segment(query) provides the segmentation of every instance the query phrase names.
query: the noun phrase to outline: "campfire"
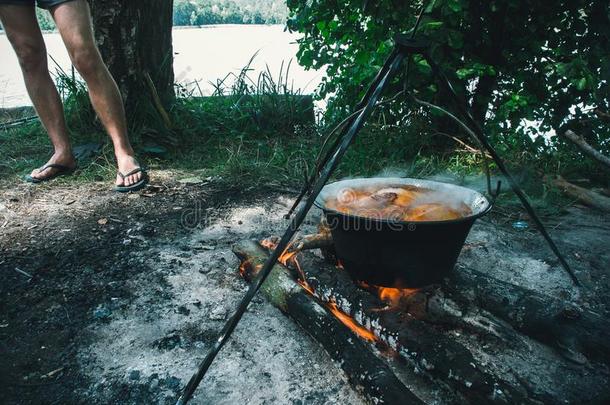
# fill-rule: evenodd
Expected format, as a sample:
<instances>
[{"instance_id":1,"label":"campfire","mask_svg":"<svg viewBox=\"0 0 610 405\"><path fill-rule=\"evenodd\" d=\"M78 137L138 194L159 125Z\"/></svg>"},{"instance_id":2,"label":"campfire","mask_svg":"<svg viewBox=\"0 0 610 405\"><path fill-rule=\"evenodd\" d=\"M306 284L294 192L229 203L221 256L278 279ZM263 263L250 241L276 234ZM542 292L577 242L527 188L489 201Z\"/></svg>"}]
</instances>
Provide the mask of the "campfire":
<instances>
[{"instance_id":1,"label":"campfire","mask_svg":"<svg viewBox=\"0 0 610 405\"><path fill-rule=\"evenodd\" d=\"M325 307L339 320L347 327L351 330L358 336L369 342L374 342L379 339L372 332L361 325L349 315L340 309L334 300L330 299L324 302ZM291 250L289 249L280 256L279 262L285 266L296 270L298 276L297 283L311 296L316 297L316 293L313 288L309 284L298 260L298 256L299 250ZM260 245L268 250L275 249L277 245L277 238L268 238L260 241ZM240 270L242 276L252 278L256 275L258 269L244 268L244 264L249 262L243 261ZM320 239L322 235L313 235L313 239ZM246 276L245 272L250 273Z\"/></svg>"},{"instance_id":2,"label":"campfire","mask_svg":"<svg viewBox=\"0 0 610 405\"><path fill-rule=\"evenodd\" d=\"M375 284L376 276L366 277L374 272L384 272L382 268L354 271L345 264L334 239L336 232L323 219L316 234L298 236L283 253L261 289L271 302L291 317L326 348L330 355L340 363L350 381L375 403L421 403L421 392L396 369L408 368L442 391L443 400L482 403L521 403L560 402L580 384L587 398L600 398L604 389L595 385L596 378L586 378L577 370L593 362L610 363L610 345L603 334L610 329L608 322L600 316L551 297L494 279L465 268L434 277L435 282L405 287L404 277L386 277L384 281L393 280L394 284ZM254 281L263 264L278 244L278 238L270 237L260 241L243 241L234 246L234 252L241 260L240 272L247 281ZM471 201L471 216L486 211L488 206ZM327 220L342 208L331 211L323 204ZM562 370L564 381L556 385L556 370Z\"/></svg>"}]
</instances>

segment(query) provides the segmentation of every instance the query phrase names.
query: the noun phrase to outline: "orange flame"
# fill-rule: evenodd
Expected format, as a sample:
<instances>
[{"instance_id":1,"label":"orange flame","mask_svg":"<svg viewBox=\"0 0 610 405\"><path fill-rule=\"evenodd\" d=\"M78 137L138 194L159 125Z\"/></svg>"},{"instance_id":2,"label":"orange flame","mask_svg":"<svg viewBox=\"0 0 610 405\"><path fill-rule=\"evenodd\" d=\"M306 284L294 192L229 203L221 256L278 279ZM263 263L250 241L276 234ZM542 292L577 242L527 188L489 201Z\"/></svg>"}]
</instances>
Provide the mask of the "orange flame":
<instances>
[{"instance_id":1,"label":"orange flame","mask_svg":"<svg viewBox=\"0 0 610 405\"><path fill-rule=\"evenodd\" d=\"M342 311L337 307L336 303L331 301L331 302L324 303L337 319L338 319L346 326L350 329L357 335L366 340L370 342L374 342L377 341L377 337L370 331L356 322L354 319Z\"/></svg>"},{"instance_id":2,"label":"orange flame","mask_svg":"<svg viewBox=\"0 0 610 405\"><path fill-rule=\"evenodd\" d=\"M298 251L289 252L290 244L281 255L278 259L279 262L285 266L289 267L289 260L296 266L300 278L304 281L305 279L305 275L296 257ZM270 238L266 238L268 239L264 239L260 242L261 246L262 246L268 249L274 249L277 247L278 243Z\"/></svg>"},{"instance_id":3,"label":"orange flame","mask_svg":"<svg viewBox=\"0 0 610 405\"><path fill-rule=\"evenodd\" d=\"M385 302L389 305L393 307L399 306L400 302L404 299L412 295L418 291L418 289L403 288L405 289L397 288L381 287L377 287L377 293L380 299Z\"/></svg>"},{"instance_id":4,"label":"orange flame","mask_svg":"<svg viewBox=\"0 0 610 405\"><path fill-rule=\"evenodd\" d=\"M239 268L239 272L241 276L245 278L245 276L249 267L250 267L250 262L247 260L243 260L240 265Z\"/></svg>"},{"instance_id":5,"label":"orange flame","mask_svg":"<svg viewBox=\"0 0 610 405\"><path fill-rule=\"evenodd\" d=\"M355 321L354 319L344 312L340 310L335 302L331 301L332 302L322 302L331 312L335 317L358 336L367 341L374 342L379 339L370 331ZM288 247L277 260L285 266L288 266L289 261L295 265L299 273L300 279L296 281L306 291L311 295L315 297L316 295L313 289L306 280L305 275L296 257L298 252L288 252ZM268 249L274 249L277 247L277 243L269 239L264 239L259 243L264 247Z\"/></svg>"},{"instance_id":6,"label":"orange flame","mask_svg":"<svg viewBox=\"0 0 610 405\"><path fill-rule=\"evenodd\" d=\"M420 289L408 288L382 287L381 286L371 285L363 281L358 281L357 284L362 288L376 295L389 306L384 309L392 308L396 308L400 306L402 301L408 297L418 292Z\"/></svg>"}]
</instances>

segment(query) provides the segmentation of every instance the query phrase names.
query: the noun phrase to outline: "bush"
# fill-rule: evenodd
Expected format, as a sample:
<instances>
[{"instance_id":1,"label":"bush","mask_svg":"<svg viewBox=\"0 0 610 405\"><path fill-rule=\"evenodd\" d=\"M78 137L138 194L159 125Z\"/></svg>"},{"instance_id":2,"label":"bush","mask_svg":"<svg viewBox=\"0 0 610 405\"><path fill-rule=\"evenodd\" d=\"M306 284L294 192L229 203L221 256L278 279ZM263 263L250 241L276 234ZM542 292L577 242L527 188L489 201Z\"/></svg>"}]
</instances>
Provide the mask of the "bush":
<instances>
[{"instance_id":1,"label":"bush","mask_svg":"<svg viewBox=\"0 0 610 405\"><path fill-rule=\"evenodd\" d=\"M584 1L526 2L522 0L497 1L437 0L428 2L417 37L429 41L431 57L440 64L463 99L471 106L474 116L485 128L501 153L523 157L521 151L527 150L526 160L575 156L568 164L581 171L590 170L589 163L559 138L546 136L551 131L562 132L569 128L582 135L593 145L606 153L610 152L610 136L607 125L595 115L596 109L606 113L610 110L610 58L607 48L610 38L608 14L603 1ZM318 98L330 97L328 119L332 121L352 109L392 49L393 34L409 31L422 4L418 1L313 1L287 0L290 12L288 27L305 35L299 41L298 61L304 66L315 69L326 67L327 75L318 91ZM418 122L417 128L426 127L433 133L459 134L458 129L447 121L415 108L416 113L406 117L404 97L385 110L386 122L408 127ZM418 93L419 97L435 103L450 106L449 100L432 79L430 66L418 55L411 62L408 88ZM403 89L403 80L397 80L391 87L389 95ZM406 68L400 78L406 78Z\"/></svg>"}]
</instances>

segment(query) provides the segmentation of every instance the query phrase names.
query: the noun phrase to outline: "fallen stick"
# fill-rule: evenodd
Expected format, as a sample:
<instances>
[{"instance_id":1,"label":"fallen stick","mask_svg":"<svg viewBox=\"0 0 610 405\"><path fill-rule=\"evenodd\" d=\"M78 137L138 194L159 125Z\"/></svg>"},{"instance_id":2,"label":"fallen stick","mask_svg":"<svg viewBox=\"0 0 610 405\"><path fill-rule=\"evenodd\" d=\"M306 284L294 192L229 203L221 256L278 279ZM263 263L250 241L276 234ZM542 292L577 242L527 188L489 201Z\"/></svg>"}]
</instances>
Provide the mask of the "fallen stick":
<instances>
[{"instance_id":1,"label":"fallen stick","mask_svg":"<svg viewBox=\"0 0 610 405\"><path fill-rule=\"evenodd\" d=\"M422 403L394 374L388 366L371 352L359 338L312 298L300 285L295 282L288 269L277 263L260 289L270 302L292 318L308 333L321 344L332 358L339 363L352 385L368 397L371 402L382 404L418 404ZM266 260L268 253L256 241L243 241L233 246L233 251L242 261L241 273L247 281L251 282Z\"/></svg>"},{"instance_id":2,"label":"fallen stick","mask_svg":"<svg viewBox=\"0 0 610 405\"><path fill-rule=\"evenodd\" d=\"M563 136L573 142L577 146L586 154L603 165L610 169L610 158L604 155L598 151L585 141L583 137L578 135L570 130L568 130L563 133Z\"/></svg>"},{"instance_id":3,"label":"fallen stick","mask_svg":"<svg viewBox=\"0 0 610 405\"><path fill-rule=\"evenodd\" d=\"M550 179L550 182L568 195L574 198L580 202L586 205L603 211L610 212L610 198L603 195L579 186L573 184L564 179L560 176Z\"/></svg>"}]
</instances>

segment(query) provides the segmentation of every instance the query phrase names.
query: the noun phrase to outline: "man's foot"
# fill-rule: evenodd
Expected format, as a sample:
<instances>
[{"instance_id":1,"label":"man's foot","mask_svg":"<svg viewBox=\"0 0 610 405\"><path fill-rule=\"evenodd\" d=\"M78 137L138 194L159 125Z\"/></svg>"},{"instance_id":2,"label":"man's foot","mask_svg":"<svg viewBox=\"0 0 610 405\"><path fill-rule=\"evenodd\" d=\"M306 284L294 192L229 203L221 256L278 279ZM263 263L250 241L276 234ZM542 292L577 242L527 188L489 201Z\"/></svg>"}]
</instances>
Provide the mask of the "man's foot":
<instances>
[{"instance_id":1,"label":"man's foot","mask_svg":"<svg viewBox=\"0 0 610 405\"><path fill-rule=\"evenodd\" d=\"M54 154L47 163L40 168L33 170L30 175L31 178L38 181L43 181L47 179L53 178L61 172L65 172L66 170L60 167L62 166L71 170L76 169L76 162L74 156L70 153L68 154ZM56 165L61 166L59 167L52 167L52 165Z\"/></svg>"},{"instance_id":2,"label":"man's foot","mask_svg":"<svg viewBox=\"0 0 610 405\"><path fill-rule=\"evenodd\" d=\"M125 174L129 173L141 167L137 161L133 156L129 155L124 155L120 157L117 157L118 169L119 172ZM124 177L123 179L117 172L116 182L116 186L124 186L128 187L139 182L143 178L144 174L141 170L135 173Z\"/></svg>"}]
</instances>

